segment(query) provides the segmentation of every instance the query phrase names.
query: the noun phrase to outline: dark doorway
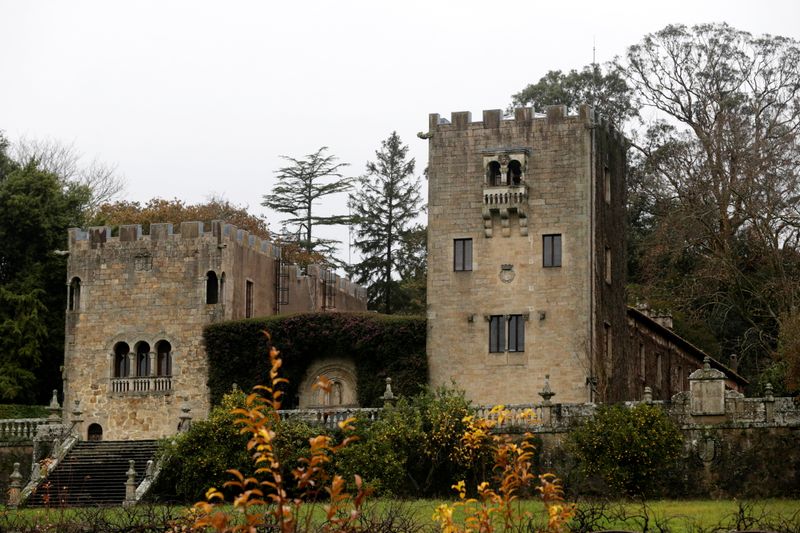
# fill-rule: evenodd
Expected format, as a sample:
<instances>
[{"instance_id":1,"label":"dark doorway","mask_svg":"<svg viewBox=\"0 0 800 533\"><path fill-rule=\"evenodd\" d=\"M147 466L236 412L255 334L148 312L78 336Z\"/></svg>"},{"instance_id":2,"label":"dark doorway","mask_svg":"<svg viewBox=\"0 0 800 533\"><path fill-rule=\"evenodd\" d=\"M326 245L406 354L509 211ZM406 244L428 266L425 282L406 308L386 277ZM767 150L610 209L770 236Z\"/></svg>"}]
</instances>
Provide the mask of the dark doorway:
<instances>
[{"instance_id":1,"label":"dark doorway","mask_svg":"<svg viewBox=\"0 0 800 533\"><path fill-rule=\"evenodd\" d=\"M90 441L102 441L103 430L101 426L97 423L93 423L88 427L88 431L87 440Z\"/></svg>"}]
</instances>

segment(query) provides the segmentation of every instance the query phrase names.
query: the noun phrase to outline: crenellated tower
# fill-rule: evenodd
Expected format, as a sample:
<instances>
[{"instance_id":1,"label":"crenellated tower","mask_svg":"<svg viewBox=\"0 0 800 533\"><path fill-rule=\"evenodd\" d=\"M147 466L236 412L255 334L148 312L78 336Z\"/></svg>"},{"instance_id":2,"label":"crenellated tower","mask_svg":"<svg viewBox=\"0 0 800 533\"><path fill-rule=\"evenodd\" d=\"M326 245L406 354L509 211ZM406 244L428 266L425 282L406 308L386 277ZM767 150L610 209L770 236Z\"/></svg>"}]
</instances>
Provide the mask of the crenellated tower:
<instances>
[{"instance_id":1,"label":"crenellated tower","mask_svg":"<svg viewBox=\"0 0 800 533\"><path fill-rule=\"evenodd\" d=\"M295 266L282 263L280 248L230 224L214 220L207 229L202 222L182 222L177 233L171 224L151 224L148 235L137 225L120 226L116 235L109 226L70 230L64 378L65 415L68 421L78 399L83 421L80 430L82 437L118 440L158 438L176 433L179 420L188 411L193 419L204 419L209 411L208 370L202 338L203 328L212 322L292 312L333 310L350 311L367 309L365 289L313 264L304 274Z\"/></svg>"},{"instance_id":2,"label":"crenellated tower","mask_svg":"<svg viewBox=\"0 0 800 533\"><path fill-rule=\"evenodd\" d=\"M616 361L622 356L625 331L624 270L625 139L585 105L574 115L568 115L564 106L552 106L541 116L527 108L515 110L514 117L506 120L500 110L483 111L483 121L473 121L469 112L453 112L450 121L432 113L425 138L429 138L428 315L428 354L431 382L435 385L454 382L479 404L535 402L547 376L560 401L602 400L614 396L610 384Z\"/></svg>"}]
</instances>

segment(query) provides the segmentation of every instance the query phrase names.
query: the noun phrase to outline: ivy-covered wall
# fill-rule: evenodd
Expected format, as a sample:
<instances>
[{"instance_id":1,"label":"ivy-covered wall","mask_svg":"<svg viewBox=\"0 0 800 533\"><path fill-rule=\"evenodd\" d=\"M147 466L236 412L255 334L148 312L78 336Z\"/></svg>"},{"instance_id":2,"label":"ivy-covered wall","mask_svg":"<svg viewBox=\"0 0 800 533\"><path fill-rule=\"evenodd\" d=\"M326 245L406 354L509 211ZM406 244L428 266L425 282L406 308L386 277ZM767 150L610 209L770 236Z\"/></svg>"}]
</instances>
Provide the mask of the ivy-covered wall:
<instances>
[{"instance_id":1,"label":"ivy-covered wall","mask_svg":"<svg viewBox=\"0 0 800 533\"><path fill-rule=\"evenodd\" d=\"M298 387L306 369L315 360L338 357L350 358L356 364L358 385L358 401L361 406L380 406L386 377L391 377L393 392L411 396L427 383L428 373L425 347L426 337L426 322L423 317L391 316L368 313L335 313L327 312L268 317L219 323L208 326L203 331L209 365L209 384L212 404L218 404L224 393L229 391L234 383L247 392L252 386L265 382L268 368L267 343L262 331L270 331L274 345L280 350L283 359L282 376L289 380L285 406L296 396Z\"/></svg>"}]
</instances>

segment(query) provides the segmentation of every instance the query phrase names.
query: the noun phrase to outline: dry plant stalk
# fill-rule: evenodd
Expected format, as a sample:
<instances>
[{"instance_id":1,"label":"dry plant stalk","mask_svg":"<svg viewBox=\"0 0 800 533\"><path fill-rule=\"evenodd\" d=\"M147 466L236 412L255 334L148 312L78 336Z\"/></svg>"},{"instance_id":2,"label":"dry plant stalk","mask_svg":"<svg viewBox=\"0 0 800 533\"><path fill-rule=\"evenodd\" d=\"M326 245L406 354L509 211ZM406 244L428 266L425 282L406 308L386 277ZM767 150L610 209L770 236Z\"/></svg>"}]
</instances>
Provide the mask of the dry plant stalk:
<instances>
[{"instance_id":1,"label":"dry plant stalk","mask_svg":"<svg viewBox=\"0 0 800 533\"><path fill-rule=\"evenodd\" d=\"M538 479L540 485L536 487L548 512L547 531L556 533L566 530L566 524L574 512L574 505L564 503L563 488L554 474L533 475L532 462L534 456L533 435L527 431L519 443L512 442L510 437L493 434L493 429L502 424L511 414L500 404L491 410L488 418L465 417L468 428L462 438L458 454L468 462L476 458L480 450L489 447L493 454L494 489L489 481L483 481L477 485L477 498L467 498L466 484L463 480L453 485L460 498L455 504L441 504L434 512L433 519L440 524L442 533L490 533L496 530L504 531L511 530L531 518L530 513L522 510L518 500L532 488L534 482ZM463 524L458 524L453 515L459 509L464 515ZM519 417L533 419L534 415L531 410L526 410Z\"/></svg>"},{"instance_id":2,"label":"dry plant stalk","mask_svg":"<svg viewBox=\"0 0 800 533\"><path fill-rule=\"evenodd\" d=\"M223 485L235 489L236 495L233 500L233 511L227 511L219 504L224 503L224 494L213 486L206 493L206 501L197 502L192 510L195 529L209 528L218 532L255 532L259 527L270 526L283 533L310 529L311 513L305 513L305 523L300 525L301 509L305 500L313 501L326 492L330 501L324 506L326 521L322 530L333 533L356 531L355 524L360 515L363 504L369 493L359 476L355 476L356 495L346 492L344 479L337 474L331 479L325 468L334 454L355 440L356 436L348 436L336 445L330 436L319 435L309 439L310 451L308 456L300 459L300 466L292 470L292 480L285 480L274 445L283 392L279 386L289 382L278 375L282 362L268 332L264 332L269 346L270 370L268 384L254 387L254 391L246 397L245 407L231 411L240 417L235 422L242 426L241 433L251 435L247 447L256 466L255 475L247 477L235 469L227 470L235 478ZM322 376L314 386L329 392L333 382ZM353 417L339 423L340 429L347 433L354 431ZM290 486L299 497L288 496Z\"/></svg>"}]
</instances>

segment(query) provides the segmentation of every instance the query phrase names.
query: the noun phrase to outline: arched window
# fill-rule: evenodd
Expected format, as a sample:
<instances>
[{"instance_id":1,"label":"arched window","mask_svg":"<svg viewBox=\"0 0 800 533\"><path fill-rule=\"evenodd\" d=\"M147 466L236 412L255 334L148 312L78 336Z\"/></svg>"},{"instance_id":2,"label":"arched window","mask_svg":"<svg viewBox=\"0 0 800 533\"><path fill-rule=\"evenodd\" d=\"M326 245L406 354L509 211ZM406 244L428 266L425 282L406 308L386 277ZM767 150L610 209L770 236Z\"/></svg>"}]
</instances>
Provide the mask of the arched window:
<instances>
[{"instance_id":1,"label":"arched window","mask_svg":"<svg viewBox=\"0 0 800 533\"><path fill-rule=\"evenodd\" d=\"M500 163L496 161L492 161L488 164L487 171L487 180L489 185L492 186L502 185L502 179Z\"/></svg>"},{"instance_id":2,"label":"arched window","mask_svg":"<svg viewBox=\"0 0 800 533\"><path fill-rule=\"evenodd\" d=\"M157 376L172 376L172 365L171 344L165 340L161 340L156 343L157 361Z\"/></svg>"},{"instance_id":3,"label":"arched window","mask_svg":"<svg viewBox=\"0 0 800 533\"><path fill-rule=\"evenodd\" d=\"M225 273L223 272L220 277L219 288L219 302L224 304L225 285L226 277Z\"/></svg>"},{"instance_id":4,"label":"arched window","mask_svg":"<svg viewBox=\"0 0 800 533\"><path fill-rule=\"evenodd\" d=\"M508 182L513 185L520 185L521 181L522 172L521 163L517 160L511 160L508 165Z\"/></svg>"},{"instance_id":5,"label":"arched window","mask_svg":"<svg viewBox=\"0 0 800 533\"><path fill-rule=\"evenodd\" d=\"M130 368L128 354L130 351L129 345L124 342L117 342L114 347L114 378L121 378L128 377L130 373Z\"/></svg>"},{"instance_id":6,"label":"arched window","mask_svg":"<svg viewBox=\"0 0 800 533\"><path fill-rule=\"evenodd\" d=\"M208 271L206 275L206 304L214 304L218 303L219 288L217 274L213 271Z\"/></svg>"},{"instance_id":7,"label":"arched window","mask_svg":"<svg viewBox=\"0 0 800 533\"><path fill-rule=\"evenodd\" d=\"M80 301L81 281L79 277L74 277L70 282L69 286L68 309L70 311L78 311L80 308Z\"/></svg>"},{"instance_id":8,"label":"arched window","mask_svg":"<svg viewBox=\"0 0 800 533\"><path fill-rule=\"evenodd\" d=\"M87 441L102 441L103 430L101 424L93 423L88 426L87 435Z\"/></svg>"},{"instance_id":9,"label":"arched window","mask_svg":"<svg viewBox=\"0 0 800 533\"><path fill-rule=\"evenodd\" d=\"M149 358L150 347L147 342L141 341L136 344L136 362L137 376L142 377L150 375L150 356Z\"/></svg>"}]
</instances>

